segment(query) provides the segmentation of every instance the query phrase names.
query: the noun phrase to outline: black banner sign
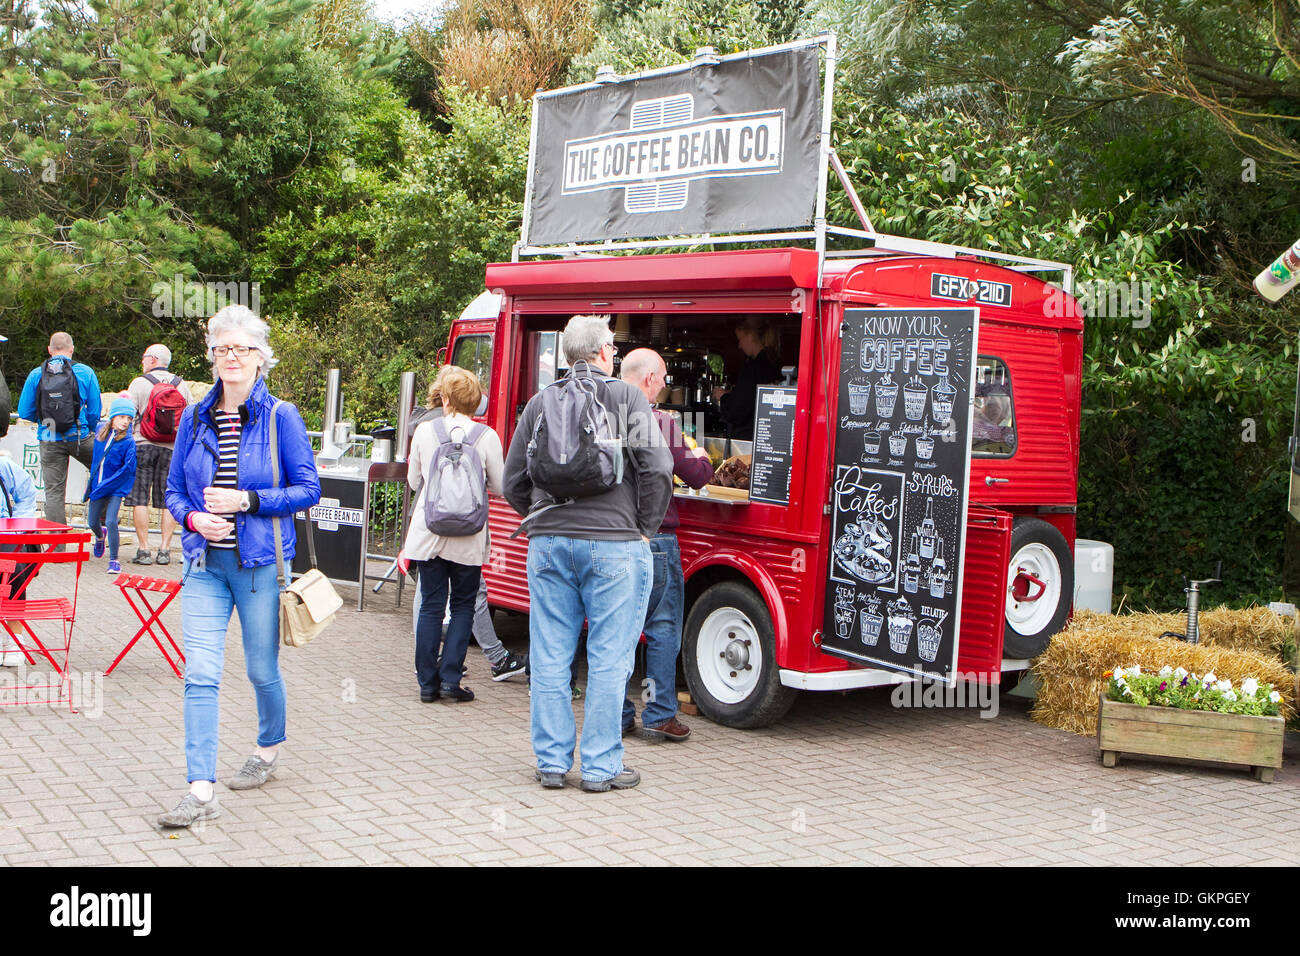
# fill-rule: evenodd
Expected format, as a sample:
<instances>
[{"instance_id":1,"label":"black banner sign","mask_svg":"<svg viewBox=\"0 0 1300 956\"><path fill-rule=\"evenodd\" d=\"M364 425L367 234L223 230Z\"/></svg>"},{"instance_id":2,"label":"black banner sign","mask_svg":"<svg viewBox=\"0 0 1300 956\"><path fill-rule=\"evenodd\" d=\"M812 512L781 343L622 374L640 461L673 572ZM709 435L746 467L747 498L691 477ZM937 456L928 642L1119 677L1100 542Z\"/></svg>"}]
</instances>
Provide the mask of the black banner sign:
<instances>
[{"instance_id":1,"label":"black banner sign","mask_svg":"<svg viewBox=\"0 0 1300 956\"><path fill-rule=\"evenodd\" d=\"M539 95L536 101L526 243L540 245L622 238L753 231L813 224L821 167L819 148L821 121L818 45L732 58L675 72Z\"/></svg>"},{"instance_id":2,"label":"black banner sign","mask_svg":"<svg viewBox=\"0 0 1300 956\"><path fill-rule=\"evenodd\" d=\"M969 473L973 367L978 312L973 309L846 309L843 326L832 510L832 532L822 651L928 677L951 680L955 672Z\"/></svg>"},{"instance_id":3,"label":"black banner sign","mask_svg":"<svg viewBox=\"0 0 1300 956\"><path fill-rule=\"evenodd\" d=\"M750 500L785 505L789 504L790 484L797 386L758 386L757 393L753 446L750 474Z\"/></svg>"}]
</instances>

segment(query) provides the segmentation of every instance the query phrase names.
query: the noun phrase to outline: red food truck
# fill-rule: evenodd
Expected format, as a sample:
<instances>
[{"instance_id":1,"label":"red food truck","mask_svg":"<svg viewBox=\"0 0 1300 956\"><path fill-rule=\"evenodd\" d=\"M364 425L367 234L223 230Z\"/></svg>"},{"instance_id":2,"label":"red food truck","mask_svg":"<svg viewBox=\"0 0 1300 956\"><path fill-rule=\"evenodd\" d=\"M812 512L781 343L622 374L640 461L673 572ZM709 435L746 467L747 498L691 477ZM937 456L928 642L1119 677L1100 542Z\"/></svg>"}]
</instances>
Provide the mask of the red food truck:
<instances>
[{"instance_id":1,"label":"red food truck","mask_svg":"<svg viewBox=\"0 0 1300 956\"><path fill-rule=\"evenodd\" d=\"M711 486L699 492L677 488L686 603L681 662L688 690L704 716L730 727L761 727L782 717L799 690L845 690L925 677L996 682L1044 648L1072 611L1083 325L1067 294L1035 273L1061 272L1068 288L1069 267L1001 254L994 262L972 250L881 237L873 248L845 257L822 257L815 249L775 248L656 255L594 256L489 265L484 295L451 327L447 361L478 371L490 395L484 418L508 445L525 402L563 371L558 333L573 314L608 313L622 353L644 345L664 355L672 382L659 399L720 465L740 458L757 470L761 439L785 428L773 457L777 491ZM741 361L734 327L747 316L761 316L776 331L785 381L751 442L728 438L715 413L711 387L734 376ZM964 496L928 467L946 420L966 421L953 407L942 351L896 320L967 313L974 331L965 396L973 412L956 460L968 475ZM503 499L491 500L493 554L484 571L494 605L527 612L526 538L511 538L521 520ZM921 646L945 613L928 608L946 595L961 612L948 667L889 665L883 636L904 648L914 635ZM910 532L887 503L874 511L866 503L887 481L901 446L914 456L901 473L921 518ZM889 550L876 545L894 539L891 600L881 609L874 594L858 599L836 580L878 581L872 563L889 564ZM933 534L932 508L955 507L950 520L963 522L959 554ZM901 383L879 376L879 356L892 357ZM896 332L896 342L861 336L881 329ZM861 397L870 389L874 377L875 405Z\"/></svg>"}]
</instances>

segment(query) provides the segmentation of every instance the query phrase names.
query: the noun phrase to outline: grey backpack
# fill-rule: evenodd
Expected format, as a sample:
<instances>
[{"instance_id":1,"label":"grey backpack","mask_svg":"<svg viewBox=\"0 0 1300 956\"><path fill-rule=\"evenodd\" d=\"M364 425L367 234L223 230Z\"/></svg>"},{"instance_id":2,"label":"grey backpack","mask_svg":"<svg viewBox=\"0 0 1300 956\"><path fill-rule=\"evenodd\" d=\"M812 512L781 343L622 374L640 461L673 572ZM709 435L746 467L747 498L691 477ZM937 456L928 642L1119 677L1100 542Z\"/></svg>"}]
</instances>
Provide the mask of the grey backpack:
<instances>
[{"instance_id":1,"label":"grey backpack","mask_svg":"<svg viewBox=\"0 0 1300 956\"><path fill-rule=\"evenodd\" d=\"M473 424L466 435L458 426L448 430L445 418L434 418L431 423L438 444L434 452L426 479L425 522L430 531L440 536L459 537L475 534L485 526L488 515L488 507L484 468L474 445L486 427L481 424Z\"/></svg>"},{"instance_id":2,"label":"grey backpack","mask_svg":"<svg viewBox=\"0 0 1300 956\"><path fill-rule=\"evenodd\" d=\"M544 388L540 395L540 407L526 454L526 470L533 484L557 500L571 500L605 493L623 480L623 441L613 432L608 411L600 399L600 392L595 378L571 374Z\"/></svg>"}]
</instances>

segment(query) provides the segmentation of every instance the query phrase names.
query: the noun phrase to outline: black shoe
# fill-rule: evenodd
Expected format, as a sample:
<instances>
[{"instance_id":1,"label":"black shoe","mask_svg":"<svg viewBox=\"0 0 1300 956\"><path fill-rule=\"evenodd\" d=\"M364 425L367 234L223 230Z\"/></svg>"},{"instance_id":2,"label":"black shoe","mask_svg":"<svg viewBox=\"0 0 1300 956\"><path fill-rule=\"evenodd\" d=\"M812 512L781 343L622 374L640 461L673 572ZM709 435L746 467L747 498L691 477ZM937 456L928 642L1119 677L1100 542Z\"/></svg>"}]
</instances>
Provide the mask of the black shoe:
<instances>
[{"instance_id":1,"label":"black shoe","mask_svg":"<svg viewBox=\"0 0 1300 956\"><path fill-rule=\"evenodd\" d=\"M420 696L420 701L423 703L431 703L437 701L440 697L440 693L436 691L429 692L421 691Z\"/></svg>"},{"instance_id":2,"label":"black shoe","mask_svg":"<svg viewBox=\"0 0 1300 956\"><path fill-rule=\"evenodd\" d=\"M448 688L444 687L441 691L441 696L446 699L452 702L468 702L475 699L475 695L471 690L461 687Z\"/></svg>"},{"instance_id":3,"label":"black shoe","mask_svg":"<svg viewBox=\"0 0 1300 956\"><path fill-rule=\"evenodd\" d=\"M624 737L634 733L636 728L635 721L622 725L621 735Z\"/></svg>"},{"instance_id":4,"label":"black shoe","mask_svg":"<svg viewBox=\"0 0 1300 956\"><path fill-rule=\"evenodd\" d=\"M492 666L492 681L497 682L506 680L515 674L524 671L524 661L514 654L509 654L506 658Z\"/></svg>"}]
</instances>

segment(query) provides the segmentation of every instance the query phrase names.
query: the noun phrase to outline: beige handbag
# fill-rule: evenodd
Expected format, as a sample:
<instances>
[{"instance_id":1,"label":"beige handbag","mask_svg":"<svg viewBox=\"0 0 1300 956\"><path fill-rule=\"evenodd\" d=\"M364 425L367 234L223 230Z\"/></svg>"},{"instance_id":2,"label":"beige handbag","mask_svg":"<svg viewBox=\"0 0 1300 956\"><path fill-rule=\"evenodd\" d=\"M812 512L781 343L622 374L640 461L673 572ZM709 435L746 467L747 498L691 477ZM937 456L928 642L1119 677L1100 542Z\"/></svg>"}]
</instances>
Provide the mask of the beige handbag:
<instances>
[{"instance_id":1,"label":"beige handbag","mask_svg":"<svg viewBox=\"0 0 1300 956\"><path fill-rule=\"evenodd\" d=\"M305 527L312 569L286 586L290 576L284 561L279 517L272 518L277 560L277 579L280 585L280 632L283 643L288 646L303 647L334 621L336 613L342 606L343 602L330 581L316 566L317 562L309 509ZM279 452L276 423L276 413L282 402L277 400L271 412L270 436L273 479L275 486L279 486Z\"/></svg>"}]
</instances>

